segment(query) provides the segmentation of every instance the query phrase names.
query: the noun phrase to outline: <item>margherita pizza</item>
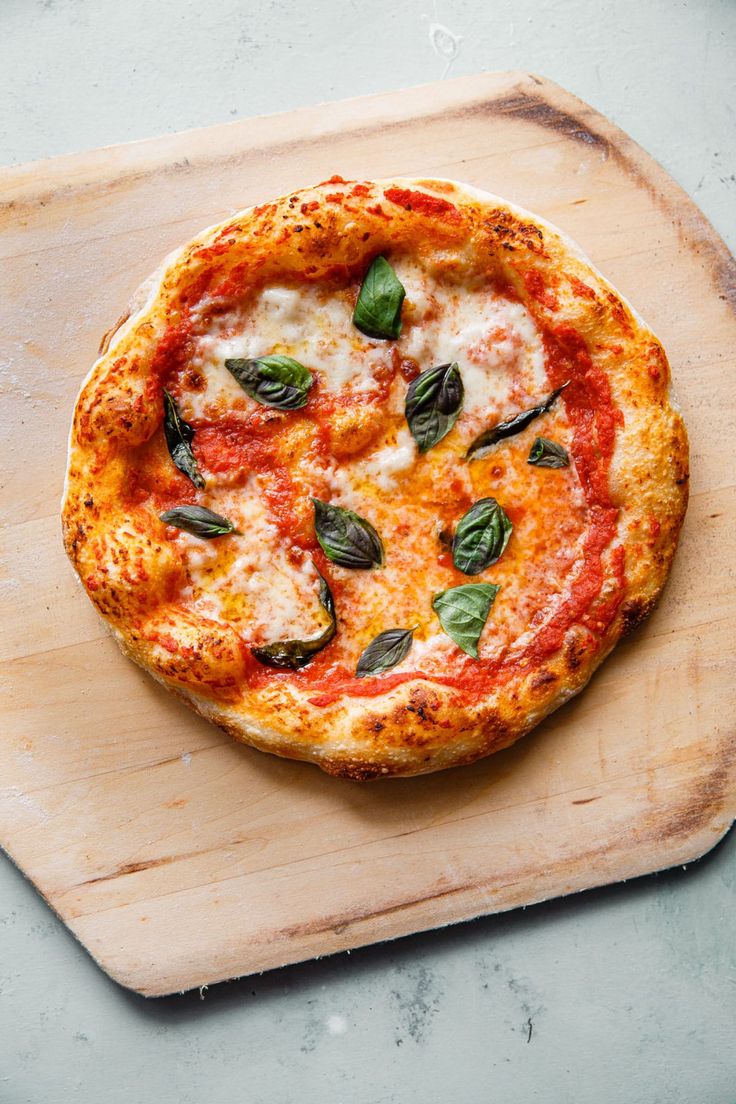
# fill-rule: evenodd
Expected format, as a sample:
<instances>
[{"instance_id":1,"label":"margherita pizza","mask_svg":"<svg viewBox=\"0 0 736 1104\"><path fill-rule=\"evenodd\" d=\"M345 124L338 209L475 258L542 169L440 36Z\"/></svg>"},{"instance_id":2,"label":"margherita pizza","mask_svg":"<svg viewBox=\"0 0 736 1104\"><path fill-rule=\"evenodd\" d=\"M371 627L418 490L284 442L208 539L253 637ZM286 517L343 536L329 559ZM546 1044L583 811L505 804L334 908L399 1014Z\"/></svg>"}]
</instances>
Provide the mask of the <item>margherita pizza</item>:
<instances>
[{"instance_id":1,"label":"margherita pizza","mask_svg":"<svg viewBox=\"0 0 736 1104\"><path fill-rule=\"evenodd\" d=\"M668 572L686 506L689 452L682 420L669 399L669 365L659 341L572 242L543 220L489 194L442 179L349 181L334 179L250 209L207 231L165 261L109 336L80 393L73 422L63 515L66 548L89 595L126 653L203 715L239 740L279 755L313 761L329 773L359 779L427 772L474 760L509 745L582 688L620 637L651 610Z\"/></svg>"}]
</instances>

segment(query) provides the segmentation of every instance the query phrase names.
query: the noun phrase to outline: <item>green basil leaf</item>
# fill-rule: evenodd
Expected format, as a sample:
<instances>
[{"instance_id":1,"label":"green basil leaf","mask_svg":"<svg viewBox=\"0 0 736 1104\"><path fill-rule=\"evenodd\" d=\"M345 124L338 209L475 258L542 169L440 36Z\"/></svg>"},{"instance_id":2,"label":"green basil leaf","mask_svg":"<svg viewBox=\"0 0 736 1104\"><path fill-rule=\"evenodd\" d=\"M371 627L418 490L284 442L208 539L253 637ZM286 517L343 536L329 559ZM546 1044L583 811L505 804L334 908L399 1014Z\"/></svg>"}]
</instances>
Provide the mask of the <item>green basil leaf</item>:
<instances>
[{"instance_id":1,"label":"green basil leaf","mask_svg":"<svg viewBox=\"0 0 736 1104\"><path fill-rule=\"evenodd\" d=\"M458 523L452 546L454 566L466 575L477 575L499 559L506 547L513 528L512 523L503 509L494 498L488 497L477 501Z\"/></svg>"},{"instance_id":2,"label":"green basil leaf","mask_svg":"<svg viewBox=\"0 0 736 1104\"><path fill-rule=\"evenodd\" d=\"M216 537L238 532L230 520L204 507L195 505L176 507L159 515L162 522L188 532L203 539L212 539Z\"/></svg>"},{"instance_id":3,"label":"green basil leaf","mask_svg":"<svg viewBox=\"0 0 736 1104\"><path fill-rule=\"evenodd\" d=\"M499 423L493 427L484 431L473 441L465 455L466 460L483 458L497 442L515 435L522 431L536 418L549 411L556 400L569 383L569 380L559 388L554 391L544 400L535 406Z\"/></svg>"},{"instance_id":4,"label":"green basil leaf","mask_svg":"<svg viewBox=\"0 0 736 1104\"><path fill-rule=\"evenodd\" d=\"M569 456L564 447L546 438L537 437L532 445L527 462L540 467L557 469L569 466Z\"/></svg>"},{"instance_id":5,"label":"green basil leaf","mask_svg":"<svg viewBox=\"0 0 736 1104\"><path fill-rule=\"evenodd\" d=\"M353 325L369 337L387 339L397 339L401 331L401 311L406 292L388 261L384 257L379 255L372 262L364 278L357 300L353 316Z\"/></svg>"},{"instance_id":6,"label":"green basil leaf","mask_svg":"<svg viewBox=\"0 0 736 1104\"><path fill-rule=\"evenodd\" d=\"M407 423L421 454L426 452L444 438L451 429L460 413L464 396L464 388L457 362L453 362L426 369L409 386L406 397L405 412Z\"/></svg>"},{"instance_id":7,"label":"green basil leaf","mask_svg":"<svg viewBox=\"0 0 736 1104\"><path fill-rule=\"evenodd\" d=\"M360 678L381 673L393 668L405 658L412 645L415 628L407 630L399 629L392 629L384 631L377 635L364 650L359 658L356 670L356 677Z\"/></svg>"},{"instance_id":8,"label":"green basil leaf","mask_svg":"<svg viewBox=\"0 0 736 1104\"><path fill-rule=\"evenodd\" d=\"M283 410L295 410L303 407L307 404L308 392L313 382L313 377L306 367L292 358L280 354L250 359L225 359L225 366L248 395L256 401L263 405Z\"/></svg>"},{"instance_id":9,"label":"green basil leaf","mask_svg":"<svg viewBox=\"0 0 736 1104\"><path fill-rule=\"evenodd\" d=\"M169 453L174 464L182 473L188 477L197 488L202 489L205 485L205 481L200 471L191 447L191 443L194 437L194 429L182 418L176 403L168 391L164 388L163 392L164 410L164 433Z\"/></svg>"},{"instance_id":10,"label":"green basil leaf","mask_svg":"<svg viewBox=\"0 0 736 1104\"><path fill-rule=\"evenodd\" d=\"M315 515L315 526L317 538L326 556L333 562L346 568L365 569L382 566L384 562L384 549L380 536L369 522L352 511L312 498Z\"/></svg>"},{"instance_id":11,"label":"green basil leaf","mask_svg":"<svg viewBox=\"0 0 736 1104\"><path fill-rule=\"evenodd\" d=\"M439 619L444 632L467 654L473 658L478 658L477 644L500 586L492 584L475 583L461 585L436 594L433 599L432 606Z\"/></svg>"},{"instance_id":12,"label":"green basil leaf","mask_svg":"<svg viewBox=\"0 0 736 1104\"><path fill-rule=\"evenodd\" d=\"M329 616L330 621L326 629L314 639L305 641L297 640L287 640L250 648L256 660L267 666L282 669L297 669L306 665L314 656L328 645L336 634L336 617L333 597L327 582L318 570L320 582L319 601Z\"/></svg>"}]
</instances>

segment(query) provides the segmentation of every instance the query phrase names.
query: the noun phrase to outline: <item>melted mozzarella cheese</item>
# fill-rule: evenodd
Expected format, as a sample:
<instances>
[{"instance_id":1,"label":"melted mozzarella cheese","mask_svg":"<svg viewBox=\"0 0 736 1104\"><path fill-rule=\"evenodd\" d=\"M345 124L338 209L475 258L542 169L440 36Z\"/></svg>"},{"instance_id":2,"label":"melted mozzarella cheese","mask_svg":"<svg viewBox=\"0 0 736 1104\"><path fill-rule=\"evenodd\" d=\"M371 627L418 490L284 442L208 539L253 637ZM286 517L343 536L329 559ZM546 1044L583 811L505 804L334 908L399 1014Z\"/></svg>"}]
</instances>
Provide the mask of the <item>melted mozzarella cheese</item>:
<instances>
[{"instance_id":1,"label":"melted mozzarella cheese","mask_svg":"<svg viewBox=\"0 0 736 1104\"><path fill-rule=\"evenodd\" d=\"M361 479L371 481L383 491L391 491L395 487L397 476L408 471L416 461L418 454L417 446L408 428L402 427L397 433L394 440L377 451L370 457L354 465Z\"/></svg>"},{"instance_id":2,"label":"melted mozzarella cheese","mask_svg":"<svg viewBox=\"0 0 736 1104\"><path fill-rule=\"evenodd\" d=\"M335 502L343 507L354 509L360 506L356 492L374 489L388 493L394 491L401 476L409 472L417 460L418 454L416 443L407 427L402 427L376 451L367 457L351 461L333 461L326 466L323 473Z\"/></svg>"},{"instance_id":3,"label":"melted mozzarella cheese","mask_svg":"<svg viewBox=\"0 0 736 1104\"><path fill-rule=\"evenodd\" d=\"M178 538L189 580L187 599L192 608L208 618L226 621L246 630L249 639L259 643L290 638L310 638L323 630L326 618L318 602L317 572L309 559L300 564L290 559L276 528L269 520L261 496L260 479L253 477L246 488L218 495L210 507L232 520L239 532L221 540L203 541L182 531Z\"/></svg>"},{"instance_id":4,"label":"melted mozzarella cheese","mask_svg":"<svg viewBox=\"0 0 736 1104\"><path fill-rule=\"evenodd\" d=\"M412 326L406 338L399 343L402 352L416 360L423 369L436 364L456 361L460 367L465 391L463 413L466 422L488 416L508 401L514 382L530 395L539 394L547 386L543 345L536 325L524 306L499 295L485 284L463 288L449 288L443 293L425 279L425 287L420 295L414 293L418 306L418 323Z\"/></svg>"}]
</instances>

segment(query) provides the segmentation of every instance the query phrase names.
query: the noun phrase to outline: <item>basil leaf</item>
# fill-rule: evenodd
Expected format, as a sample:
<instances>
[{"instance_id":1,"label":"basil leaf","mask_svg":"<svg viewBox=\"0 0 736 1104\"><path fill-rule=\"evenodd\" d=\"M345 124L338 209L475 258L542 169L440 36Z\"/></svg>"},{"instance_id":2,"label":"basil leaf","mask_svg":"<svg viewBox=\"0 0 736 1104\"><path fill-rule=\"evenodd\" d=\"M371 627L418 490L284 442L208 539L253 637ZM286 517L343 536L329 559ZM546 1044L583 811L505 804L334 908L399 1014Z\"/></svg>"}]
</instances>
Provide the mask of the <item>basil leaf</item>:
<instances>
[{"instance_id":1,"label":"basil leaf","mask_svg":"<svg viewBox=\"0 0 736 1104\"><path fill-rule=\"evenodd\" d=\"M452 543L453 561L455 567L467 575L477 575L499 559L506 547L513 528L512 523L503 509L493 497L479 499L460 520Z\"/></svg>"},{"instance_id":2,"label":"basil leaf","mask_svg":"<svg viewBox=\"0 0 736 1104\"><path fill-rule=\"evenodd\" d=\"M535 406L499 423L493 427L482 432L471 444L465 456L466 460L482 458L500 440L516 435L526 428L534 419L549 411L556 400L569 383L568 381L559 388L554 391L544 400Z\"/></svg>"},{"instance_id":3,"label":"basil leaf","mask_svg":"<svg viewBox=\"0 0 736 1104\"><path fill-rule=\"evenodd\" d=\"M454 424L460 412L464 396L464 387L457 363L453 362L430 368L421 373L409 386L406 397L405 412L407 423L421 453L425 453L445 437Z\"/></svg>"},{"instance_id":4,"label":"basil leaf","mask_svg":"<svg viewBox=\"0 0 736 1104\"><path fill-rule=\"evenodd\" d=\"M353 313L353 325L369 337L387 339L397 339L401 331L401 311L406 292L388 261L384 257L379 255L372 262L364 278Z\"/></svg>"},{"instance_id":5,"label":"basil leaf","mask_svg":"<svg viewBox=\"0 0 736 1104\"><path fill-rule=\"evenodd\" d=\"M174 464L179 470L191 480L194 485L200 489L204 488L205 482L193 453L191 446L195 430L182 418L175 401L167 390L163 388L164 416L164 434L169 453Z\"/></svg>"},{"instance_id":6,"label":"basil leaf","mask_svg":"<svg viewBox=\"0 0 736 1104\"><path fill-rule=\"evenodd\" d=\"M551 440L541 437L537 437L532 445L527 462L540 467L559 469L570 465L569 456L564 447Z\"/></svg>"},{"instance_id":7,"label":"basil leaf","mask_svg":"<svg viewBox=\"0 0 736 1104\"><path fill-rule=\"evenodd\" d=\"M500 586L492 584L476 583L461 585L436 594L433 599L432 606L439 619L444 632L467 654L473 658L478 658L477 644Z\"/></svg>"},{"instance_id":8,"label":"basil leaf","mask_svg":"<svg viewBox=\"0 0 736 1104\"><path fill-rule=\"evenodd\" d=\"M308 392L313 382L312 374L302 364L290 357L281 355L273 355L250 359L225 359L225 366L248 395L256 401L263 405L283 410L294 410L304 407L307 402Z\"/></svg>"},{"instance_id":9,"label":"basil leaf","mask_svg":"<svg viewBox=\"0 0 736 1104\"><path fill-rule=\"evenodd\" d=\"M415 628L407 630L399 629L386 630L377 635L364 650L359 658L356 670L356 677L360 678L381 673L391 669L403 660L408 653L412 645Z\"/></svg>"},{"instance_id":10,"label":"basil leaf","mask_svg":"<svg viewBox=\"0 0 736 1104\"><path fill-rule=\"evenodd\" d=\"M309 641L287 640L251 648L251 652L258 661L266 666L282 669L297 669L306 665L315 655L329 644L336 634L336 617L333 597L327 582L318 570L320 582L319 601L329 616L330 622L325 630L317 637Z\"/></svg>"},{"instance_id":11,"label":"basil leaf","mask_svg":"<svg viewBox=\"0 0 736 1104\"><path fill-rule=\"evenodd\" d=\"M231 521L202 506L193 505L176 507L161 514L159 519L164 523L186 531L203 539L212 539L216 537L238 532Z\"/></svg>"},{"instance_id":12,"label":"basil leaf","mask_svg":"<svg viewBox=\"0 0 736 1104\"><path fill-rule=\"evenodd\" d=\"M333 562L346 568L365 569L382 566L384 562L384 549L380 536L369 522L352 511L312 498L315 515L315 526L317 538L326 556Z\"/></svg>"}]
</instances>

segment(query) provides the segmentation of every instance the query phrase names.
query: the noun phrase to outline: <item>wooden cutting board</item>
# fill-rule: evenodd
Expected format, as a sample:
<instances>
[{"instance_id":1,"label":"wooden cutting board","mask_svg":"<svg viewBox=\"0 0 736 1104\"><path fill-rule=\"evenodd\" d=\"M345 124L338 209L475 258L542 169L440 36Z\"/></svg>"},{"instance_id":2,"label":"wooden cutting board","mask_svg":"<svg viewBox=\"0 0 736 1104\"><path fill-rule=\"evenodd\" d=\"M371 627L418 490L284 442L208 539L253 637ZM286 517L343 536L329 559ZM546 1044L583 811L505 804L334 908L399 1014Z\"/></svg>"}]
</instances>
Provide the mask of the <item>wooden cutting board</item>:
<instances>
[{"instance_id":1,"label":"wooden cutting board","mask_svg":"<svg viewBox=\"0 0 736 1104\"><path fill-rule=\"evenodd\" d=\"M0 170L0 311L2 391L2 722L0 740L0 833L4 847L107 973L142 994L163 994L584 889L691 860L709 850L728 829L736 807L734 633L736 543L733 448L736 269L723 244L691 201L629 138L569 93L532 75L511 73L482 75ZM58 516L71 407L103 333L120 315L134 289L169 250L233 210L333 175L445 175L494 191L546 217L571 234L652 325L666 346L692 443L692 500L674 570L659 610L606 663L587 690L519 745L487 761L446 774L363 785L329 778L310 765L283 761L236 745L188 710L122 657L78 585L62 550Z\"/></svg>"}]
</instances>

